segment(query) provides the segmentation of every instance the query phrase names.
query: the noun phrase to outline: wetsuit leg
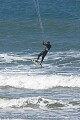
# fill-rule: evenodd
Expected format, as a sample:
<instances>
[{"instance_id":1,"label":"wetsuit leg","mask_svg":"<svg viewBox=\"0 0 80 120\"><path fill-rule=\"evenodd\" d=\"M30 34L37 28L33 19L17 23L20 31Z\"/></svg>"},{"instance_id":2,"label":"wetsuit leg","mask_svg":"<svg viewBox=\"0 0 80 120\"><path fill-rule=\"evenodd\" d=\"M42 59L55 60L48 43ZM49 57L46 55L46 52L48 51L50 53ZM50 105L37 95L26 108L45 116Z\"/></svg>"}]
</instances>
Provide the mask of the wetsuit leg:
<instances>
[{"instance_id":1,"label":"wetsuit leg","mask_svg":"<svg viewBox=\"0 0 80 120\"><path fill-rule=\"evenodd\" d=\"M43 61L45 56L43 55L41 60L41 64Z\"/></svg>"},{"instance_id":2,"label":"wetsuit leg","mask_svg":"<svg viewBox=\"0 0 80 120\"><path fill-rule=\"evenodd\" d=\"M45 55L46 57L47 51L44 51L42 56L41 63L43 62Z\"/></svg>"},{"instance_id":3,"label":"wetsuit leg","mask_svg":"<svg viewBox=\"0 0 80 120\"><path fill-rule=\"evenodd\" d=\"M39 59L42 54L43 56L43 50L38 56L37 61Z\"/></svg>"}]
</instances>

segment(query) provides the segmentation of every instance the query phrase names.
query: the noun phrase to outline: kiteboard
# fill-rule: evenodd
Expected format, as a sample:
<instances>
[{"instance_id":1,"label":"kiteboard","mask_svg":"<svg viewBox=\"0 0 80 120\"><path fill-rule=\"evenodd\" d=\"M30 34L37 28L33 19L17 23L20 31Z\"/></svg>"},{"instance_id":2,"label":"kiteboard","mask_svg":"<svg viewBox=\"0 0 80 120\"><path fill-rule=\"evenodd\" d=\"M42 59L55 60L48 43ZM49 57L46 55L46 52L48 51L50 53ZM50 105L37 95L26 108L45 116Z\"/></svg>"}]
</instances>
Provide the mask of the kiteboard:
<instances>
[{"instance_id":1,"label":"kiteboard","mask_svg":"<svg viewBox=\"0 0 80 120\"><path fill-rule=\"evenodd\" d=\"M42 69L42 65L41 62L37 61L39 60L32 59L32 62L36 65L40 66Z\"/></svg>"}]
</instances>

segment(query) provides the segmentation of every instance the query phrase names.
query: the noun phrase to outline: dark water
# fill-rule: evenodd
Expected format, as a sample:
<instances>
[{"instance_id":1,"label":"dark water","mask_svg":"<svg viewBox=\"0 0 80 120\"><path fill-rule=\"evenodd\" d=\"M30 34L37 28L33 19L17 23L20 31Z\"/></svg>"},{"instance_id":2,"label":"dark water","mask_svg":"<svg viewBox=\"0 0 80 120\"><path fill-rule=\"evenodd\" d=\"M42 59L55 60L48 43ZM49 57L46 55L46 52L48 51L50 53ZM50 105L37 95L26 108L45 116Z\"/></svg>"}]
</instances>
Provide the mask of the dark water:
<instances>
[{"instance_id":1,"label":"dark water","mask_svg":"<svg viewBox=\"0 0 80 120\"><path fill-rule=\"evenodd\" d=\"M16 3L16 0L11 0L13 1L7 0L9 1L3 0L0 4L0 27L0 51L3 52L9 51L10 52L15 52L19 51L20 52L24 52L25 50L33 48L32 50L37 51L36 50L36 49L41 48L41 43L43 40L50 40L54 47L52 50L62 51L63 50L79 50L79 43L80 33L79 35L80 29L80 6L80 1L78 0L66 0L68 1L63 0L59 1L59 0L54 1L52 0L41 0L39 1L40 11L42 21L44 30L44 37L42 40L42 36L40 27L37 13L36 11L34 1L36 0L28 0L30 1L22 0L24 1L18 0ZM35 49L35 44L37 47Z\"/></svg>"},{"instance_id":2,"label":"dark water","mask_svg":"<svg viewBox=\"0 0 80 120\"><path fill-rule=\"evenodd\" d=\"M38 120L36 119L45 120L79 120L80 116L80 1L78 0L39 0L6 0L0 0L0 104L0 119L21 119ZM51 42L52 47L48 54L45 58L43 64L43 68L41 68L32 63L31 58L37 58L38 53L43 49L42 42L44 41L42 40ZM40 11L40 16L38 15Z\"/></svg>"}]
</instances>

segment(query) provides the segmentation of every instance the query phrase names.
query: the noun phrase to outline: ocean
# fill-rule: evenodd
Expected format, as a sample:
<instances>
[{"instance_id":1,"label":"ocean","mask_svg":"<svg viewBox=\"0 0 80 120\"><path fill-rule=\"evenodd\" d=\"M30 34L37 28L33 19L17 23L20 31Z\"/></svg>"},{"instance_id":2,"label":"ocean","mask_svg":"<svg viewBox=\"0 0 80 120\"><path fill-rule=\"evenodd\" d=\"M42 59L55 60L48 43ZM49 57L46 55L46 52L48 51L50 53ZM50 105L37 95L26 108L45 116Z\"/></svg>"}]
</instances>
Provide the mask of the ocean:
<instances>
[{"instance_id":1,"label":"ocean","mask_svg":"<svg viewBox=\"0 0 80 120\"><path fill-rule=\"evenodd\" d=\"M80 0L0 0L0 120L80 120ZM43 41L50 41L52 47L46 56L42 64L42 69L39 65L35 65L30 59L36 59L38 55L44 48Z\"/></svg>"}]
</instances>

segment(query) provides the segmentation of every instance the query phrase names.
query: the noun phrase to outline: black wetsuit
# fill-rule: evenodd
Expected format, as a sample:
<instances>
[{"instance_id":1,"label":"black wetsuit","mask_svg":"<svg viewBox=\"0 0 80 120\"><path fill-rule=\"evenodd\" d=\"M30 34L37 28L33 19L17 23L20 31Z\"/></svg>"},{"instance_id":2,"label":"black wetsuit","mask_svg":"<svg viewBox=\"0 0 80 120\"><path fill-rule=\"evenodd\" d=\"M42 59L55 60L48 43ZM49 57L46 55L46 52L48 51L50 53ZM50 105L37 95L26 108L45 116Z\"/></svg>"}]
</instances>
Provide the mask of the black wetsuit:
<instances>
[{"instance_id":1,"label":"black wetsuit","mask_svg":"<svg viewBox=\"0 0 80 120\"><path fill-rule=\"evenodd\" d=\"M44 51L41 52L38 56L37 61L41 55L42 56L41 63L43 62L44 58L46 55L48 51L49 49L50 51L51 46L49 42L45 43L43 41L43 45L46 46L44 50Z\"/></svg>"}]
</instances>

